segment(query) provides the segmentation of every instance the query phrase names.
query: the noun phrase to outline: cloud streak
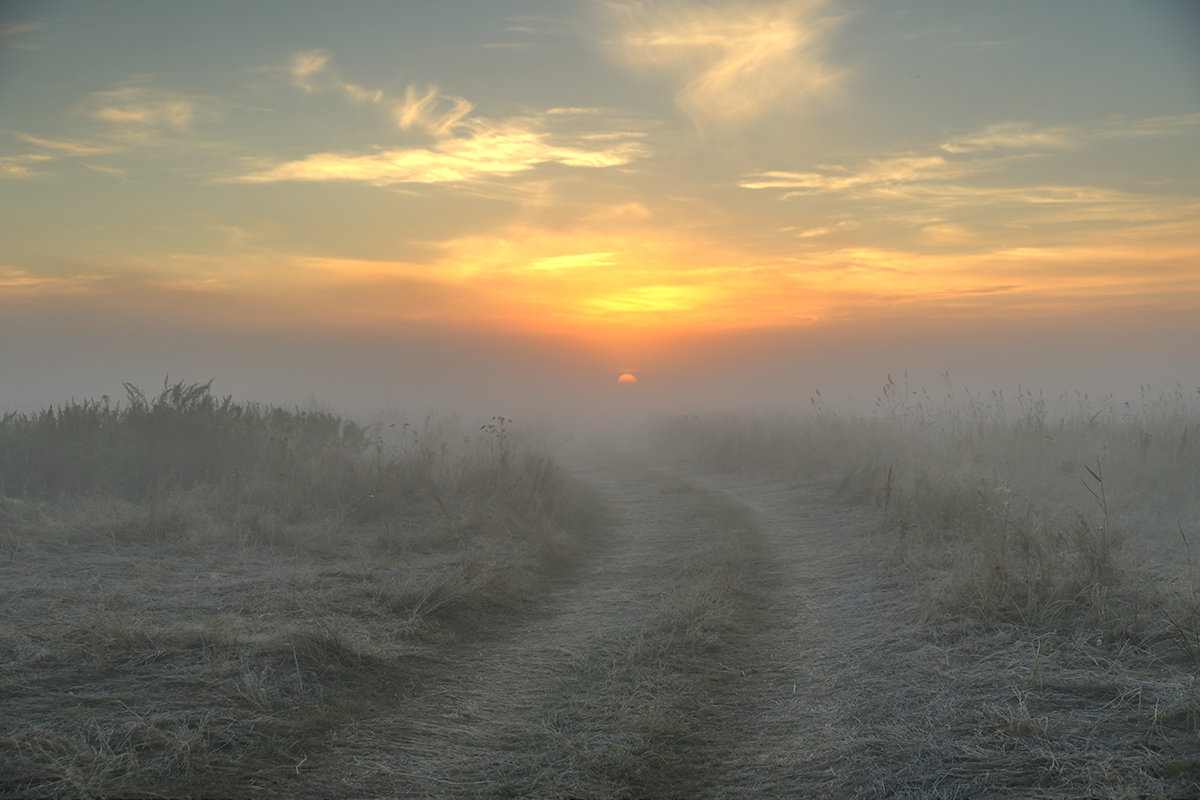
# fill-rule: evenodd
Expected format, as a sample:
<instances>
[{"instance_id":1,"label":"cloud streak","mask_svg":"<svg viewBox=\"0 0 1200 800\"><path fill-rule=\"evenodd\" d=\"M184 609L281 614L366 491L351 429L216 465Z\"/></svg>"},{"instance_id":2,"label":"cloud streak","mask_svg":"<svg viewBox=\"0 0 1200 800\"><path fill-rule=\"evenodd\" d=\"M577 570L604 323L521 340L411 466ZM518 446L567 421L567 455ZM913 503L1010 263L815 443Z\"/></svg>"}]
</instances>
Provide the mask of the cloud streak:
<instances>
[{"instance_id":1,"label":"cloud streak","mask_svg":"<svg viewBox=\"0 0 1200 800\"><path fill-rule=\"evenodd\" d=\"M510 124L477 131L466 137L446 139L431 148L394 149L370 154L319 153L240 176L234 181L245 183L267 183L283 181L353 181L378 186L467 182L490 176L505 176L530 170L540 165L555 163L576 167L597 168L627 164L644 153L644 146L632 139L594 148L556 143L549 134L516 124Z\"/></svg>"},{"instance_id":2,"label":"cloud streak","mask_svg":"<svg viewBox=\"0 0 1200 800\"><path fill-rule=\"evenodd\" d=\"M39 49L38 45L25 41L25 34L37 32L44 29L44 24L37 22L26 22L0 25L0 47L28 50L35 50Z\"/></svg>"},{"instance_id":3,"label":"cloud streak","mask_svg":"<svg viewBox=\"0 0 1200 800\"><path fill-rule=\"evenodd\" d=\"M1109 141L1167 137L1180 134L1190 128L1200 127L1200 114L1187 114L1154 117L1138 120L1111 119L1102 124L1088 128L1067 126L1058 126L1037 128L1026 122L1007 122L990 125L979 131L950 139L939 146L942 151L952 154L974 153L1001 150L1018 150L1040 152L1077 149L1087 145Z\"/></svg>"},{"instance_id":4,"label":"cloud streak","mask_svg":"<svg viewBox=\"0 0 1200 800\"><path fill-rule=\"evenodd\" d=\"M296 83L307 92L331 88L353 99L387 107L400 133L418 132L435 139L430 146L381 148L374 152L323 152L253 170L230 180L242 183L269 183L285 181L350 181L375 185L461 183L529 171L545 163L584 168L601 168L625 165L648 153L639 132L619 131L560 134L546 128L554 122L572 117L586 109L553 109L541 115L496 120L473 115L474 105L464 98L442 93L437 87L409 85L400 99L346 82L329 70L330 55L325 51L306 51L293 57L290 71Z\"/></svg>"},{"instance_id":5,"label":"cloud streak","mask_svg":"<svg viewBox=\"0 0 1200 800\"><path fill-rule=\"evenodd\" d=\"M54 151L66 157L83 157L121 152L121 148L115 146L83 141L43 138L21 133L14 133L16 137L27 143Z\"/></svg>"},{"instance_id":6,"label":"cloud streak","mask_svg":"<svg viewBox=\"0 0 1200 800\"><path fill-rule=\"evenodd\" d=\"M109 125L108 134L116 139L144 144L156 141L164 135L188 132L199 111L197 101L180 93L140 86L128 86L117 89L92 93L82 108L84 115Z\"/></svg>"},{"instance_id":7,"label":"cloud streak","mask_svg":"<svg viewBox=\"0 0 1200 800\"><path fill-rule=\"evenodd\" d=\"M0 157L0 179L30 179L42 177L48 174L37 169L39 165L45 166L64 158L80 158L121 152L122 148L110 145L71 140L43 138L13 131L15 137L28 144L41 148L43 152Z\"/></svg>"},{"instance_id":8,"label":"cloud streak","mask_svg":"<svg viewBox=\"0 0 1200 800\"><path fill-rule=\"evenodd\" d=\"M24 154L22 155L0 157L0 179L28 179L37 177L41 174L36 169L37 164L52 161L54 157L43 154Z\"/></svg>"},{"instance_id":9,"label":"cloud streak","mask_svg":"<svg viewBox=\"0 0 1200 800\"><path fill-rule=\"evenodd\" d=\"M968 153L1006 149L1023 150L1052 150L1069 149L1074 145L1069 136L1069 130L1064 127L1034 129L1026 123L1002 123L986 127L983 131L949 140L940 146L943 151L954 154Z\"/></svg>"},{"instance_id":10,"label":"cloud streak","mask_svg":"<svg viewBox=\"0 0 1200 800\"><path fill-rule=\"evenodd\" d=\"M870 159L856 171L841 167L825 167L821 171L805 172L770 171L749 176L738 185L750 189L792 189L788 196L801 192L837 192L855 189L884 189L899 185L936 180L947 180L972 174L985 169L984 165L952 161L936 156L906 156L887 159Z\"/></svg>"},{"instance_id":11,"label":"cloud streak","mask_svg":"<svg viewBox=\"0 0 1200 800\"><path fill-rule=\"evenodd\" d=\"M915 203L942 210L969 209L1000 211L1024 208L1037 211L1038 217L1028 217L1023 224L1044 227L1050 224L1104 222L1125 225L1186 217L1195 200L1094 185L1002 182L1009 167L1037 157L1101 146L1106 142L1151 137L1170 137L1188 133L1200 124L1200 114L1132 120L1112 120L1090 127L1075 126L1037 127L1021 122L997 123L974 132L950 138L937 146L937 152L865 160L856 166L824 165L809 171L772 170L744 175L737 185L751 190L780 190L783 201L816 194L842 194L851 200L878 199ZM941 219L932 239L948 242L951 230L965 242L963 231L947 227ZM985 174L992 178L986 182L978 179Z\"/></svg>"}]
</instances>

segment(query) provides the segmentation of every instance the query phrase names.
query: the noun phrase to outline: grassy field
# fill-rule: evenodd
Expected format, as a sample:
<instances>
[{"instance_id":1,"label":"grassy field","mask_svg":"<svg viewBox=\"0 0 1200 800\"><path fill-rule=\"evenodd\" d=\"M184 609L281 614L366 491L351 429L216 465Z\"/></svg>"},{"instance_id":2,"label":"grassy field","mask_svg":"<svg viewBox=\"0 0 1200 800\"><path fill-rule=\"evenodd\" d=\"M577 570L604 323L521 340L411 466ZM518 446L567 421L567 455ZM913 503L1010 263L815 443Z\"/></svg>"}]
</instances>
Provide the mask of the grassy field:
<instances>
[{"instance_id":1,"label":"grassy field","mask_svg":"<svg viewBox=\"0 0 1200 800\"><path fill-rule=\"evenodd\" d=\"M662 446L724 470L767 469L780 473L822 476L838 499L875 505L882 514L882 532L876 544L894 563L935 569L944 576L928 594L930 618L1037 624L1072 623L1127 626L1143 621L1138 612L1191 597L1193 573L1190 558L1200 525L1200 392L1145 393L1139 404L1062 397L1053 403L1028 391L1012 399L999 395L931 398L925 391L903 388L889 380L871 414L845 413L829 408L816 396L806 414L686 416L666 421L658 432Z\"/></svg>"},{"instance_id":2,"label":"grassy field","mask_svg":"<svg viewBox=\"0 0 1200 800\"><path fill-rule=\"evenodd\" d=\"M661 422L656 446L719 471L817 477L837 502L874 508L880 520L876 533L847 547L863 547L880 571L907 590L911 616L958 676L945 687L963 708L983 708L976 723L996 739L990 747L1011 755L987 766L1023 786L1074 772L1095 781L1095 796L1110 796L1153 762L1160 776L1195 786L1200 769L1200 570L1200 391L1177 388L1164 392L1145 390L1136 404L1076 395L1048 399L1036 393L975 395L948 388L938 395L888 379L870 413L839 411L816 394L805 411L787 414L730 414L681 416Z\"/></svg>"},{"instance_id":3,"label":"grassy field","mask_svg":"<svg viewBox=\"0 0 1200 800\"><path fill-rule=\"evenodd\" d=\"M32 414L7 414L0 423L0 641L0 693L5 711L0 727L0 796L231 796L299 767L310 744L330 729L387 701L425 670L430 656L517 615L571 565L598 527L599 509L586 490L567 479L551 458L504 417L469 426L441 418L363 426L328 413L240 403L214 395L209 385L176 383L151 396L130 385L126 399L73 402Z\"/></svg>"},{"instance_id":4,"label":"grassy field","mask_svg":"<svg viewBox=\"0 0 1200 800\"><path fill-rule=\"evenodd\" d=\"M0 797L395 795L503 797L808 796L849 797L1074 797L1195 796L1200 776L1200 392L1144 392L1140 401L916 390L889 379L869 414L831 408L819 395L797 413L683 415L661 420L640 440L649 450L598 457L592 444L554 451L510 419L355 422L327 412L256 405L216 396L208 384L167 383L153 396L131 386L122 400L81 401L0 419L0 694Z\"/></svg>"}]
</instances>

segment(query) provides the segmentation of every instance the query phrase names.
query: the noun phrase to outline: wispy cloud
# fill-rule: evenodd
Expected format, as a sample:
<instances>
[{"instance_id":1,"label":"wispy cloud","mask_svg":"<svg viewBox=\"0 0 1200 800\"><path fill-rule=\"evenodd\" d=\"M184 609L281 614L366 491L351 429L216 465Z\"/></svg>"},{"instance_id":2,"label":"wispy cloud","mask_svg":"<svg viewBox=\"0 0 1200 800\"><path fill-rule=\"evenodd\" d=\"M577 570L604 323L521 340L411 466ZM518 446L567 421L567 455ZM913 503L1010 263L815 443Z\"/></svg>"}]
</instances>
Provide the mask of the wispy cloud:
<instances>
[{"instance_id":1,"label":"wispy cloud","mask_svg":"<svg viewBox=\"0 0 1200 800\"><path fill-rule=\"evenodd\" d=\"M508 24L498 29L497 39L503 39L507 33L507 40L487 42L482 46L489 49L515 51L532 51L536 46L534 38L544 35L551 28L558 26L558 22L545 17L519 16L507 18Z\"/></svg>"},{"instance_id":2,"label":"wispy cloud","mask_svg":"<svg viewBox=\"0 0 1200 800\"><path fill-rule=\"evenodd\" d=\"M1151 244L1102 237L1092 243L1005 247L974 253L874 247L841 248L807 254L796 261L796 272L813 287L853 293L875 305L882 303L933 308L949 298L1001 295L1028 307L1106 296L1119 305L1136 305L1144 293L1197 292L1193 264L1200 251L1194 241ZM926 232L935 237L948 232L955 236L968 232L944 229ZM956 244L941 238L940 244Z\"/></svg>"},{"instance_id":3,"label":"wispy cloud","mask_svg":"<svg viewBox=\"0 0 1200 800\"><path fill-rule=\"evenodd\" d=\"M35 274L25 270L6 267L0 264L0 292L6 295L43 289L51 285L62 282L61 279Z\"/></svg>"},{"instance_id":4,"label":"wispy cloud","mask_svg":"<svg viewBox=\"0 0 1200 800\"><path fill-rule=\"evenodd\" d=\"M1056 127L1036 129L1025 123L1002 123L989 126L982 131L951 139L940 146L943 151L954 154L1005 149L1012 150L1050 150L1067 149L1073 146L1068 128Z\"/></svg>"},{"instance_id":5,"label":"wispy cloud","mask_svg":"<svg viewBox=\"0 0 1200 800\"><path fill-rule=\"evenodd\" d=\"M1090 133L1090 139L1097 141L1169 137L1200 128L1200 113L1178 115L1166 115L1134 120L1115 118Z\"/></svg>"},{"instance_id":6,"label":"wispy cloud","mask_svg":"<svg viewBox=\"0 0 1200 800\"><path fill-rule=\"evenodd\" d=\"M1098 143L1115 140L1169 137L1200 127L1200 113L1192 114L1161 116L1134 120L1114 118L1093 126L1068 126L1036 127L1026 122L1007 122L990 125L980 131L952 138L940 145L942 151L953 154L960 154L999 150L1019 150L1033 152L1041 152L1072 149Z\"/></svg>"},{"instance_id":7,"label":"wispy cloud","mask_svg":"<svg viewBox=\"0 0 1200 800\"><path fill-rule=\"evenodd\" d=\"M69 159L93 158L130 152L134 147L159 146L182 134L190 134L192 124L207 101L201 101L176 92L139 86L128 86L92 93L73 110L92 121L88 138L73 138L41 136L19 131L7 131L15 138L40 150L36 153L0 157L0 177L15 178L45 177L51 172L33 169L35 164L45 165ZM108 165L87 164L88 169L124 178L125 171Z\"/></svg>"},{"instance_id":8,"label":"wispy cloud","mask_svg":"<svg viewBox=\"0 0 1200 800\"><path fill-rule=\"evenodd\" d=\"M441 137L451 134L456 126L474 109L474 105L464 98L443 94L437 87L409 85L401 98L391 97L381 89L371 89L346 80L330 66L333 58L332 53L322 48L295 53L287 67L293 83L307 94L330 91L342 94L353 102L388 107L401 130L419 129Z\"/></svg>"},{"instance_id":9,"label":"wispy cloud","mask_svg":"<svg viewBox=\"0 0 1200 800\"><path fill-rule=\"evenodd\" d=\"M328 51L321 49L315 49L306 51L300 51L293 55L289 67L289 71L295 85L307 92L311 93L318 88L314 80L316 76L325 71L332 56Z\"/></svg>"},{"instance_id":10,"label":"wispy cloud","mask_svg":"<svg viewBox=\"0 0 1200 800\"><path fill-rule=\"evenodd\" d=\"M784 232L802 239L810 239L827 236L832 234L854 230L860 226L856 221L844 219L829 225L799 228L792 226L784 228Z\"/></svg>"},{"instance_id":11,"label":"wispy cloud","mask_svg":"<svg viewBox=\"0 0 1200 800\"><path fill-rule=\"evenodd\" d=\"M87 169L127 181L129 180L127 170L112 166L91 164L86 164Z\"/></svg>"},{"instance_id":12,"label":"wispy cloud","mask_svg":"<svg viewBox=\"0 0 1200 800\"><path fill-rule=\"evenodd\" d=\"M36 22L27 22L23 23L16 23L0 25L0 39L7 38L29 32L40 30L43 28L43 24Z\"/></svg>"},{"instance_id":13,"label":"wispy cloud","mask_svg":"<svg viewBox=\"0 0 1200 800\"><path fill-rule=\"evenodd\" d=\"M994 124L978 131L954 137L939 144L935 152L866 160L857 165L823 165L808 171L766 171L745 175L738 184L745 189L782 190L782 200L815 193L841 193L860 198L869 197L912 201L943 209L962 207L1014 208L1025 206L1072 206L1078 209L1057 221L1090 219L1133 222L1172 217L1181 204L1120 189L1080 184L1034 184L1016 185L979 182L978 175L1002 175L1012 164L1058 152L1099 146L1107 141L1154 136L1166 137L1186 133L1200 126L1200 114L1132 120L1110 120L1094 126L1035 127L1027 123L1011 122Z\"/></svg>"},{"instance_id":14,"label":"wispy cloud","mask_svg":"<svg viewBox=\"0 0 1200 800\"><path fill-rule=\"evenodd\" d=\"M38 166L46 166L66 158L80 158L121 152L123 148L109 144L72 140L44 138L13 131L12 135L27 144L40 148L43 152L6 156L0 156L0 179L28 179L44 177L50 173L38 169Z\"/></svg>"},{"instance_id":15,"label":"wispy cloud","mask_svg":"<svg viewBox=\"0 0 1200 800\"><path fill-rule=\"evenodd\" d=\"M44 138L22 133L13 133L16 137L27 143L54 151L66 157L82 157L120 152L121 148L108 144L100 144L94 142Z\"/></svg>"},{"instance_id":16,"label":"wispy cloud","mask_svg":"<svg viewBox=\"0 0 1200 800\"><path fill-rule=\"evenodd\" d=\"M967 244L975 240L976 236L970 229L958 223L950 222L937 222L924 226L921 230L923 236L928 242L938 245L950 244L955 245Z\"/></svg>"},{"instance_id":17,"label":"wispy cloud","mask_svg":"<svg viewBox=\"0 0 1200 800\"><path fill-rule=\"evenodd\" d=\"M53 271L31 270L0 263L0 302L11 298L54 295L59 296L87 296L108 284L118 282L120 277L103 269L95 270L79 267L58 269Z\"/></svg>"},{"instance_id":18,"label":"wispy cloud","mask_svg":"<svg viewBox=\"0 0 1200 800\"><path fill-rule=\"evenodd\" d=\"M545 114L553 116L564 115L594 115L604 113L604 109L593 107L557 107L546 110Z\"/></svg>"},{"instance_id":19,"label":"wispy cloud","mask_svg":"<svg viewBox=\"0 0 1200 800\"><path fill-rule=\"evenodd\" d=\"M436 87L427 87L420 89L410 85L406 90L404 99L395 105L394 116L401 130L421 129L438 136L446 136L452 133L474 108L473 104L463 98L442 95Z\"/></svg>"},{"instance_id":20,"label":"wispy cloud","mask_svg":"<svg viewBox=\"0 0 1200 800\"><path fill-rule=\"evenodd\" d=\"M0 25L0 47L4 47L17 49L34 50L39 49L37 45L26 40L26 34L39 31L44 28L43 24L38 22L23 22Z\"/></svg>"},{"instance_id":21,"label":"wispy cloud","mask_svg":"<svg viewBox=\"0 0 1200 800\"><path fill-rule=\"evenodd\" d=\"M1041 185L1006 187L934 184L923 186L911 186L895 190L894 196L929 202L944 206L961 206L984 205L992 207L1071 205L1130 205L1148 203L1148 198L1116 190L1084 185Z\"/></svg>"},{"instance_id":22,"label":"wispy cloud","mask_svg":"<svg viewBox=\"0 0 1200 800\"><path fill-rule=\"evenodd\" d=\"M109 134L115 138L145 143L165 133L186 132L197 115L198 105L195 100L176 92L139 86L128 86L117 89L92 93L82 108L88 117L110 124Z\"/></svg>"},{"instance_id":23,"label":"wispy cloud","mask_svg":"<svg viewBox=\"0 0 1200 800\"><path fill-rule=\"evenodd\" d=\"M288 66L288 72L291 76L293 84L308 94L328 89L339 91L355 102L364 103L379 103L386 99L382 90L371 90L357 84L342 79L338 73L330 68L332 53L324 49L318 49L301 51L294 54Z\"/></svg>"},{"instance_id":24,"label":"wispy cloud","mask_svg":"<svg viewBox=\"0 0 1200 800\"><path fill-rule=\"evenodd\" d=\"M51 156L43 154L26 154L14 156L6 156L0 157L0 179L26 179L33 178L39 175L35 168L36 164L54 160Z\"/></svg>"},{"instance_id":25,"label":"wispy cloud","mask_svg":"<svg viewBox=\"0 0 1200 800\"><path fill-rule=\"evenodd\" d=\"M978 172L986 167L980 164L950 161L943 157L936 156L906 156L887 159L870 159L856 170L834 166L811 172L769 171L749 176L740 183L743 188L756 189L790 189L792 194L804 192L834 192L852 189L879 189L910 183L957 178Z\"/></svg>"},{"instance_id":26,"label":"wispy cloud","mask_svg":"<svg viewBox=\"0 0 1200 800\"><path fill-rule=\"evenodd\" d=\"M557 132L563 119L591 111L587 109L555 109L539 116L523 116L499 120L473 115L474 105L465 98L444 94L437 87L409 85L401 98L347 83L327 68L331 57L323 50L299 54L292 60L292 75L302 79L305 90L331 89L388 108L399 132L418 132L433 137L434 143L425 147L381 148L369 153L318 152L299 159L262 167L233 179L247 184L286 181L357 181L374 185L458 183L528 171L542 164L559 164L575 167L599 168L624 165L647 153L640 134L634 131L612 131L572 133Z\"/></svg>"},{"instance_id":27,"label":"wispy cloud","mask_svg":"<svg viewBox=\"0 0 1200 800\"><path fill-rule=\"evenodd\" d=\"M370 154L319 153L240 176L237 182L260 183L283 181L357 181L379 186L407 183L425 184L472 181L481 177L508 175L532 169L540 164L555 163L578 167L607 167L627 164L645 151L637 140L629 140L598 148L588 148L556 143L549 134L518 125L499 125L461 138L446 139L431 148L396 149Z\"/></svg>"},{"instance_id":28,"label":"wispy cloud","mask_svg":"<svg viewBox=\"0 0 1200 800\"><path fill-rule=\"evenodd\" d=\"M560 255L538 257L529 262L526 268L529 272L589 269L604 268L615 264L615 253L608 251L600 252L575 253Z\"/></svg>"},{"instance_id":29,"label":"wispy cloud","mask_svg":"<svg viewBox=\"0 0 1200 800\"><path fill-rule=\"evenodd\" d=\"M825 0L789 0L767 3L736 2L713 6L690 2L608 2L603 5L618 31L607 47L618 62L637 72L668 75L677 85L676 104L698 126L741 127L775 109L795 106L827 95L837 87L842 73L825 61L825 43L836 20L824 13Z\"/></svg>"},{"instance_id":30,"label":"wispy cloud","mask_svg":"<svg viewBox=\"0 0 1200 800\"><path fill-rule=\"evenodd\" d=\"M534 49L534 44L523 42L488 42L482 46L487 49L515 51L528 51Z\"/></svg>"}]
</instances>

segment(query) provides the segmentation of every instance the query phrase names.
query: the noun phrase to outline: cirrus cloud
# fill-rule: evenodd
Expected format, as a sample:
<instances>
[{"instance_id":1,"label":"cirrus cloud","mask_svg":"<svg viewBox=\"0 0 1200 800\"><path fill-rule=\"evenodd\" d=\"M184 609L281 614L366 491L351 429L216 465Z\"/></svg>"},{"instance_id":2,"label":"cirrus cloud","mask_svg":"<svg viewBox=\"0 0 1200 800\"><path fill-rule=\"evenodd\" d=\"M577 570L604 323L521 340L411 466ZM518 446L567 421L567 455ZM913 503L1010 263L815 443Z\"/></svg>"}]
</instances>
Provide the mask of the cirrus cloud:
<instances>
[{"instance_id":1,"label":"cirrus cloud","mask_svg":"<svg viewBox=\"0 0 1200 800\"><path fill-rule=\"evenodd\" d=\"M668 75L677 85L676 104L699 128L710 125L738 129L771 111L830 94L837 85L842 74L825 60L824 49L828 33L837 20L823 13L826 0L788 0L766 4L744 2L712 6L689 2L658 3L638 2L608 2L604 6L618 31L607 47L614 59L635 72Z\"/></svg>"},{"instance_id":2,"label":"cirrus cloud","mask_svg":"<svg viewBox=\"0 0 1200 800\"><path fill-rule=\"evenodd\" d=\"M482 177L508 175L532 169L541 164L555 163L577 167L607 167L625 165L645 152L642 145L632 138L595 149L555 143L547 133L515 125L507 125L479 131L467 137L445 139L431 148L396 149L367 154L318 153L238 177L234 181L246 183L266 183L284 181L357 181L379 186L407 183L427 184L471 181Z\"/></svg>"},{"instance_id":3,"label":"cirrus cloud","mask_svg":"<svg viewBox=\"0 0 1200 800\"><path fill-rule=\"evenodd\" d=\"M420 132L434 140L424 147L377 147L371 152L316 152L299 159L264 166L229 180L242 183L269 183L287 181L350 181L375 185L458 183L528 171L544 163L593 168L622 166L647 153L640 132L618 130L559 133L549 128L569 124L569 118L586 109L552 109L544 114L497 120L473 115L474 104L464 98L443 93L437 87L409 85L399 99L345 81L328 67L333 56L322 49L295 54L289 69L294 81L307 93L328 89L346 94L353 100L387 107L398 129L403 133Z\"/></svg>"},{"instance_id":4,"label":"cirrus cloud","mask_svg":"<svg viewBox=\"0 0 1200 800\"><path fill-rule=\"evenodd\" d=\"M905 156L886 159L871 159L855 172L836 166L823 168L821 172L803 172L771 171L752 175L739 184L745 189L790 189L795 192L833 192L859 188L882 189L898 185L933 180L943 180L959 177L980 171L981 165L951 162L940 156Z\"/></svg>"},{"instance_id":5,"label":"cirrus cloud","mask_svg":"<svg viewBox=\"0 0 1200 800\"><path fill-rule=\"evenodd\" d=\"M973 134L955 138L942 144L941 149L946 152L955 154L1002 149L1050 150L1069 149L1072 145L1068 129L1064 127L1056 127L1036 129L1024 123L1001 123L988 126L982 131Z\"/></svg>"}]
</instances>

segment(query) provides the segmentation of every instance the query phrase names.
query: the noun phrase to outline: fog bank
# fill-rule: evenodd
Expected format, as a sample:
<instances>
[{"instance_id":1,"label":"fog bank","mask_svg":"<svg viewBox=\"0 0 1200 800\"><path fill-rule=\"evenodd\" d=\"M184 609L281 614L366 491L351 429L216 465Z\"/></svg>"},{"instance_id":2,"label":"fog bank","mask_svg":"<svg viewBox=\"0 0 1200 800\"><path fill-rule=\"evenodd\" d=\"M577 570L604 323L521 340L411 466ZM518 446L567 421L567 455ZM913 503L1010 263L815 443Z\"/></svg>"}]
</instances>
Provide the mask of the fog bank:
<instances>
[{"instance_id":1,"label":"fog bank","mask_svg":"<svg viewBox=\"0 0 1200 800\"><path fill-rule=\"evenodd\" d=\"M1200 326L1185 312L1148 317L1101 315L1015 324L891 320L886 326L861 323L626 340L620 347L571 338L411 326L384 332L216 328L74 313L45 314L9 308L0 322L0 405L6 410L30 410L76 398L123 397L125 381L153 392L167 378L192 382L212 380L216 394L288 406L312 404L360 417L386 411L417 418L432 411L460 413L471 419L500 415L522 421L629 420L643 415L718 409L771 409L805 407L818 390L827 403L870 409L889 376L910 391L938 396L1031 390L1050 398L1077 393L1137 401L1144 385L1156 390L1200 386ZM637 385L618 385L617 375L629 371L639 376Z\"/></svg>"}]
</instances>

